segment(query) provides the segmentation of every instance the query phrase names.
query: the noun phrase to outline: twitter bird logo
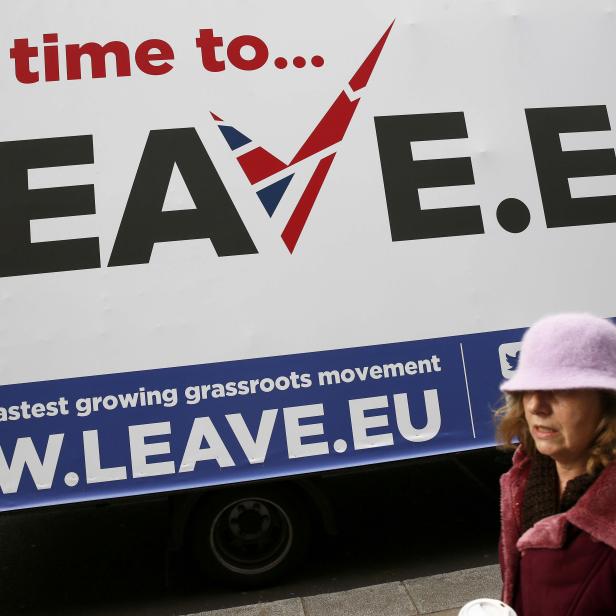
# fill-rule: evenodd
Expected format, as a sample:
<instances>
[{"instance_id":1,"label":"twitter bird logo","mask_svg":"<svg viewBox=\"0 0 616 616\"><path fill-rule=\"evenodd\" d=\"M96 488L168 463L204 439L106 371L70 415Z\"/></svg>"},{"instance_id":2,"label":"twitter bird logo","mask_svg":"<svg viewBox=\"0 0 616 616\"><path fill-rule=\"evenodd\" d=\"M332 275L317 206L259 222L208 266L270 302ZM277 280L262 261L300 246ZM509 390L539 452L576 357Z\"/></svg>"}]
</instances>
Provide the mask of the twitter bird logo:
<instances>
[{"instance_id":1,"label":"twitter bird logo","mask_svg":"<svg viewBox=\"0 0 616 616\"><path fill-rule=\"evenodd\" d=\"M519 351L512 355L506 354L505 353L505 358L507 363L508 369L511 371L515 371L517 368L519 357L520 352Z\"/></svg>"},{"instance_id":2,"label":"twitter bird logo","mask_svg":"<svg viewBox=\"0 0 616 616\"><path fill-rule=\"evenodd\" d=\"M507 343L499 345L499 357L502 376L507 379L511 377L517 368L520 354L520 342L515 342L511 343Z\"/></svg>"}]
</instances>

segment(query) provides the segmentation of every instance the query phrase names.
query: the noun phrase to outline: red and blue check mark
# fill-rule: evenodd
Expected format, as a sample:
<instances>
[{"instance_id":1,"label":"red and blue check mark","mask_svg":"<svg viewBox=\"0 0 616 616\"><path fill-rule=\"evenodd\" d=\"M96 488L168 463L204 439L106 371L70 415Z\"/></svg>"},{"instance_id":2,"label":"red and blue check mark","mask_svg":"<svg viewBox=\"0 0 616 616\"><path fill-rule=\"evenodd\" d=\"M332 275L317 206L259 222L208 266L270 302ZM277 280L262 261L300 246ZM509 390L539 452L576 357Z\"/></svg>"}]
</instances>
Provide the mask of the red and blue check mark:
<instances>
[{"instance_id":1,"label":"red and blue check mark","mask_svg":"<svg viewBox=\"0 0 616 616\"><path fill-rule=\"evenodd\" d=\"M284 162L262 147L257 145L247 136L226 122L218 115L211 113L227 143L232 151L239 150L236 159L251 185L256 186L256 194L270 217L273 215L294 175L293 166L312 156L317 156L318 160L315 170L310 177L283 230L281 236L290 253L294 250L336 154L331 147L341 142L361 98L361 92L366 86L393 26L393 21L350 80L347 87L341 92L289 163ZM326 149L330 153L323 154Z\"/></svg>"}]
</instances>

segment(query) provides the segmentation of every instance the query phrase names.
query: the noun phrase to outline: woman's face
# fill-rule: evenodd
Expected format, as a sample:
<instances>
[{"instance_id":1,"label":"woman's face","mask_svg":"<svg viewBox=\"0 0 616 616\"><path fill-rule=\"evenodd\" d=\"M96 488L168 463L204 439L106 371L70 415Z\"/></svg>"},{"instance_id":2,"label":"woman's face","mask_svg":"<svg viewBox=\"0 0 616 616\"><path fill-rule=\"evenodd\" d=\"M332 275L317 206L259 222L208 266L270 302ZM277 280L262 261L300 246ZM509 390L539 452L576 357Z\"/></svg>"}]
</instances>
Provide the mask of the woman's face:
<instances>
[{"instance_id":1,"label":"woman's face","mask_svg":"<svg viewBox=\"0 0 616 616\"><path fill-rule=\"evenodd\" d=\"M552 458L557 462L564 465L584 465L588 459L590 447L595 437L597 429L603 414L603 399L600 391L592 389L575 389L573 390L531 391L522 393L522 401L525 417L536 447L539 452Z\"/></svg>"}]
</instances>

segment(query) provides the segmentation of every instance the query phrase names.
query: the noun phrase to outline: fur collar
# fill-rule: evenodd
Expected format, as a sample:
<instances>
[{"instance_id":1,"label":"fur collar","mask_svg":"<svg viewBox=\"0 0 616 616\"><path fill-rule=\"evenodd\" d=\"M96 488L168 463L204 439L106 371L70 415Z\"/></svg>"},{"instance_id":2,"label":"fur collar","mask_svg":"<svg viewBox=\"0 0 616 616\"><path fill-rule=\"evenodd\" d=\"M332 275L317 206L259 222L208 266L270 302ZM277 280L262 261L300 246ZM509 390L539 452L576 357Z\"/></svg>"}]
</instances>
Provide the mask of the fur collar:
<instances>
[{"instance_id":1,"label":"fur collar","mask_svg":"<svg viewBox=\"0 0 616 616\"><path fill-rule=\"evenodd\" d=\"M517 548L521 551L531 548L550 548L557 549L563 546L565 540L567 523L570 523L585 532L598 541L606 544L616 550L616 462L612 462L599 476L574 506L566 512L548 517L538 522L521 536L517 543Z\"/></svg>"}]
</instances>

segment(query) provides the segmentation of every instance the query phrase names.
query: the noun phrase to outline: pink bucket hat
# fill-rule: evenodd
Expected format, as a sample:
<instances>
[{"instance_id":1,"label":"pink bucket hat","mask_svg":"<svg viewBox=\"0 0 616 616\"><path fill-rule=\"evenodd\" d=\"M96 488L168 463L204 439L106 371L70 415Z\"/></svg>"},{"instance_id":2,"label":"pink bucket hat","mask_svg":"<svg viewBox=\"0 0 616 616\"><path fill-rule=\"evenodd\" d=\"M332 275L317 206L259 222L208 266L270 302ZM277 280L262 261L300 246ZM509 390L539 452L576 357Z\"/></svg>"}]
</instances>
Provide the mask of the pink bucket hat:
<instances>
[{"instance_id":1,"label":"pink bucket hat","mask_svg":"<svg viewBox=\"0 0 616 616\"><path fill-rule=\"evenodd\" d=\"M559 314L540 319L526 331L522 339L520 357L517 369L511 379L502 383L500 389L505 392L537 390L556 390L590 388L597 389L616 390L616 327L610 321L588 314Z\"/></svg>"}]
</instances>

